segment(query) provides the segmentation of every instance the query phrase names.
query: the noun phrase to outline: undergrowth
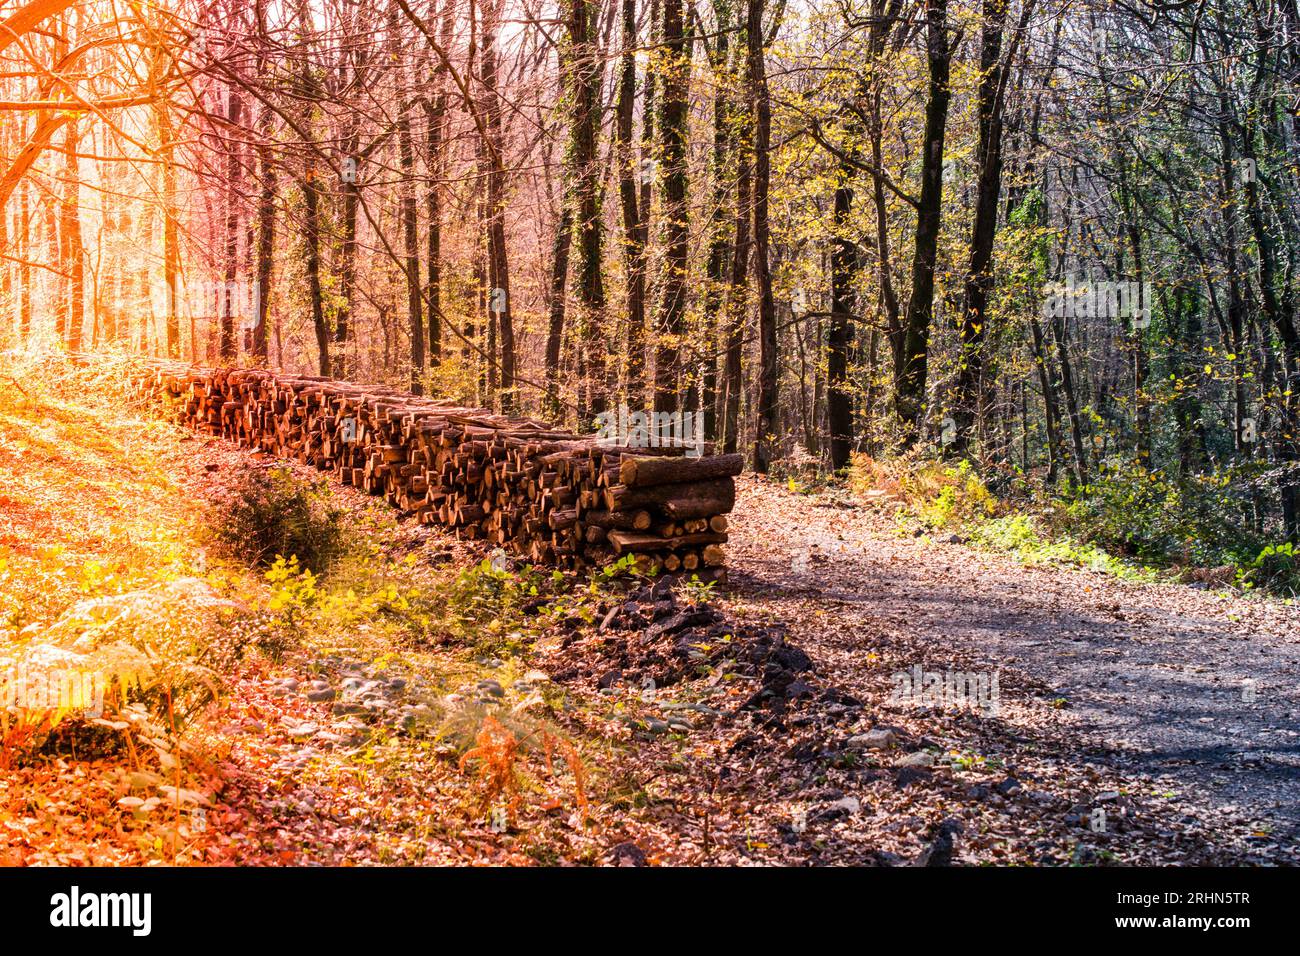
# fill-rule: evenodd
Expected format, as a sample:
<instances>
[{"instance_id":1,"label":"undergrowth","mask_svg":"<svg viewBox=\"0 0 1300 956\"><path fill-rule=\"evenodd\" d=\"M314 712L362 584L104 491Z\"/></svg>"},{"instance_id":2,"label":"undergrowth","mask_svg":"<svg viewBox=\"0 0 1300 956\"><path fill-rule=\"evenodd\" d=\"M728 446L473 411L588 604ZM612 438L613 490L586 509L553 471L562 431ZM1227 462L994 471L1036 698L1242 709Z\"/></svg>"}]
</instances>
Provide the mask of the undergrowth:
<instances>
[{"instance_id":1,"label":"undergrowth","mask_svg":"<svg viewBox=\"0 0 1300 956\"><path fill-rule=\"evenodd\" d=\"M958 533L974 545L1013 555L1025 562L1081 566L1124 577L1147 580L1170 574L1182 580L1264 590L1289 598L1300 592L1300 557L1294 544L1277 539L1277 531L1252 518L1252 475L1246 470L1229 468L1206 475L1179 477L1133 464L1112 466L1082 488L1061 490L1058 494L1031 493L1022 481L1017 496L996 496L968 461L950 462L916 455L887 460L855 454L848 474L849 487L856 495L893 505L901 528Z\"/></svg>"},{"instance_id":2,"label":"undergrowth","mask_svg":"<svg viewBox=\"0 0 1300 956\"><path fill-rule=\"evenodd\" d=\"M237 623L247 610L220 572L207 566L193 535L197 515L176 479L185 455L185 435L155 418L125 390L127 362L111 358L85 369L56 352L0 356L0 765L0 820L17 807L30 819L21 838L9 832L0 841L0 857L10 862L182 862L203 852L187 812L201 801L210 760L188 740L187 727L222 692L225 676L245 648ZM56 794L67 812L82 818L84 841L48 838L60 829L59 816L30 815L30 807L44 804L53 780L63 780Z\"/></svg>"}]
</instances>

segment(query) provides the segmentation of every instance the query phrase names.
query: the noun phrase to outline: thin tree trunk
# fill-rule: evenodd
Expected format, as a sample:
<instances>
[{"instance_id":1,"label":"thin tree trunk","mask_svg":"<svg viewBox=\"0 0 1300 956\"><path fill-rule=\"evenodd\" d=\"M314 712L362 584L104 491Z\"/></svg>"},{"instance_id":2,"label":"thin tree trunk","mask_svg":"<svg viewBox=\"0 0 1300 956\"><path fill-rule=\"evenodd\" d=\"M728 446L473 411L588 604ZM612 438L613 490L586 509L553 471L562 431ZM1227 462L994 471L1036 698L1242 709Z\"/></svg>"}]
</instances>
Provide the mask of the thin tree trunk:
<instances>
[{"instance_id":1,"label":"thin tree trunk","mask_svg":"<svg viewBox=\"0 0 1300 956\"><path fill-rule=\"evenodd\" d=\"M992 262L1002 178L1002 147L1005 62L1002 57L1002 44L1009 0L984 0L977 113L979 127L977 148L978 180L963 301L964 307L959 320L961 352L956 381L953 415L956 426L954 453L960 455L968 452L976 422L980 419L980 397L983 393L984 344L987 336L988 304L994 281Z\"/></svg>"},{"instance_id":2,"label":"thin tree trunk","mask_svg":"<svg viewBox=\"0 0 1300 956\"><path fill-rule=\"evenodd\" d=\"M417 214L414 190L414 156L408 108L403 106L397 124L399 159L402 176L400 204L405 263L404 267L407 292L407 312L411 349L410 387L413 394L422 394L425 363L424 326L421 289Z\"/></svg>"},{"instance_id":3,"label":"thin tree trunk","mask_svg":"<svg viewBox=\"0 0 1300 956\"><path fill-rule=\"evenodd\" d=\"M329 333L325 316L321 275L321 253L319 200L314 171L309 168L300 184L304 202L304 239L306 254L306 271L313 324L318 348L318 366L320 375L327 377L331 375L331 361L329 349Z\"/></svg>"},{"instance_id":4,"label":"thin tree trunk","mask_svg":"<svg viewBox=\"0 0 1300 956\"><path fill-rule=\"evenodd\" d=\"M562 205L561 213L552 244L552 266L549 291L548 326L545 354L545 368L547 392L545 401L548 417L559 421L564 410L560 397L561 352L563 341L569 252L572 233L572 219L567 192L561 199Z\"/></svg>"},{"instance_id":5,"label":"thin tree trunk","mask_svg":"<svg viewBox=\"0 0 1300 956\"><path fill-rule=\"evenodd\" d=\"M896 350L895 381L895 407L901 427L902 446L909 449L919 440L924 410L928 362L928 345L932 317L938 242L941 223L944 150L947 115L951 93L949 82L951 52L947 18L947 0L926 0L926 40L929 76L929 86L922 146L921 190L918 204L910 299Z\"/></svg>"},{"instance_id":6,"label":"thin tree trunk","mask_svg":"<svg viewBox=\"0 0 1300 956\"><path fill-rule=\"evenodd\" d=\"M779 374L776 319L769 259L770 232L769 221L771 106L764 61L765 37L763 28L764 0L748 0L748 81L755 125L754 208L754 270L759 302L758 319L759 366L754 445L754 470L765 474L779 447L777 423Z\"/></svg>"},{"instance_id":7,"label":"thin tree trunk","mask_svg":"<svg viewBox=\"0 0 1300 956\"><path fill-rule=\"evenodd\" d=\"M639 409L644 400L645 382L645 250L648 236L639 205L638 184L639 168L632 148L636 74L635 51L637 43L636 0L623 0L622 9L621 38L622 48L616 114L616 140L619 176L619 186L624 234L624 255L627 291L626 389L629 403Z\"/></svg>"},{"instance_id":8,"label":"thin tree trunk","mask_svg":"<svg viewBox=\"0 0 1300 956\"><path fill-rule=\"evenodd\" d=\"M240 167L239 144L232 136L227 142L225 181L225 195L224 278L225 286L222 296L219 347L221 360L228 362L233 361L237 354L234 324L235 293L238 265L237 261L239 220L238 203L239 194L238 185ZM242 116L242 99L233 89L228 92L227 121L231 130L238 129Z\"/></svg>"},{"instance_id":9,"label":"thin tree trunk","mask_svg":"<svg viewBox=\"0 0 1300 956\"><path fill-rule=\"evenodd\" d=\"M827 346L827 418L831 466L835 471L848 466L852 444L852 406L848 374L848 358L853 335L854 282L858 267L857 245L848 234L854 194L851 186L850 169L842 166L840 170L841 180L834 193L833 248L831 258L831 309Z\"/></svg>"},{"instance_id":10,"label":"thin tree trunk","mask_svg":"<svg viewBox=\"0 0 1300 956\"><path fill-rule=\"evenodd\" d=\"M580 313L579 323L587 362L588 400L584 418L598 416L607 409L606 354L606 302L601 268L602 248L602 220L600 194L600 168L597 139L600 126L601 57L596 36L597 4L591 0L570 0L569 33L572 61L571 99L573 104L570 150L575 189L576 228L578 252L575 275Z\"/></svg>"},{"instance_id":11,"label":"thin tree trunk","mask_svg":"<svg viewBox=\"0 0 1300 956\"><path fill-rule=\"evenodd\" d=\"M690 63L685 42L682 0L662 0L663 75L662 99L659 128L661 168L664 259L661 293L656 324L654 409L659 413L678 410L681 369L681 343L686 309L689 242L689 210L687 204L687 174L688 103Z\"/></svg>"},{"instance_id":12,"label":"thin tree trunk","mask_svg":"<svg viewBox=\"0 0 1300 956\"><path fill-rule=\"evenodd\" d=\"M481 81L484 92L481 112L486 128L485 151L489 166L487 178L487 231L488 279L492 292L489 296L488 326L490 334L499 329L500 345L500 406L503 412L513 410L515 400L515 345L511 308L509 264L505 233L504 181L505 175L502 153L504 145L501 129L501 105L498 89L498 61L497 32L500 14L500 0L484 10L480 39ZM488 374L495 379L497 372L494 359ZM495 354L495 342L490 342L489 355Z\"/></svg>"},{"instance_id":13,"label":"thin tree trunk","mask_svg":"<svg viewBox=\"0 0 1300 956\"><path fill-rule=\"evenodd\" d=\"M80 179L77 155L80 143L78 122L74 120L67 124L65 140L64 166L65 186L61 233L64 238L64 271L68 275L69 289L67 344L71 351L79 351L82 346L84 318L84 254L80 218Z\"/></svg>"},{"instance_id":14,"label":"thin tree trunk","mask_svg":"<svg viewBox=\"0 0 1300 956\"><path fill-rule=\"evenodd\" d=\"M752 146L742 137L736 142L736 202L730 283L727 299L727 335L724 373L725 391L723 422L723 451L729 454L736 453L739 446L740 406L743 383L742 364L745 320L748 313L747 280L750 255Z\"/></svg>"}]
</instances>

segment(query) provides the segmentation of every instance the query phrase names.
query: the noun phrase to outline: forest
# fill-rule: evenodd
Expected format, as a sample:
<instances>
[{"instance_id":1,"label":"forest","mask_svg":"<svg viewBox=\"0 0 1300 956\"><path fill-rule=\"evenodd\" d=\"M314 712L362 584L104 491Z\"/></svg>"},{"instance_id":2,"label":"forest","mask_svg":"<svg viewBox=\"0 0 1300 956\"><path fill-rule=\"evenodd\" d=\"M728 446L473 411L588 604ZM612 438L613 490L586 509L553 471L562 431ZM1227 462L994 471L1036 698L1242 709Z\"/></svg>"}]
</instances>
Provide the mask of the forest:
<instances>
[{"instance_id":1,"label":"forest","mask_svg":"<svg viewBox=\"0 0 1300 956\"><path fill-rule=\"evenodd\" d=\"M1296 599L1300 584L1300 2L1290 0L498 0L0 0L0 672L0 863L875 865L1295 864ZM15 674L37 662L95 678L55 706L24 707ZM71 787L62 815L22 807ZM113 709L78 717L103 680Z\"/></svg>"},{"instance_id":2,"label":"forest","mask_svg":"<svg viewBox=\"0 0 1300 956\"><path fill-rule=\"evenodd\" d=\"M1297 538L1297 150L1300 61L1296 4L765 3L391 3L379 11L341 0L319 4L59 5L55 28L8 40L4 259L0 291L10 344L57 337L73 351L111 347L202 362L263 364L398 385L583 426L618 403L701 415L708 441L745 455L755 469L845 469L854 450L874 455L932 445L976 460L1000 480L1086 487L1095 475L1143 468L1184 479L1214 474L1239 486L1247 521Z\"/></svg>"}]
</instances>

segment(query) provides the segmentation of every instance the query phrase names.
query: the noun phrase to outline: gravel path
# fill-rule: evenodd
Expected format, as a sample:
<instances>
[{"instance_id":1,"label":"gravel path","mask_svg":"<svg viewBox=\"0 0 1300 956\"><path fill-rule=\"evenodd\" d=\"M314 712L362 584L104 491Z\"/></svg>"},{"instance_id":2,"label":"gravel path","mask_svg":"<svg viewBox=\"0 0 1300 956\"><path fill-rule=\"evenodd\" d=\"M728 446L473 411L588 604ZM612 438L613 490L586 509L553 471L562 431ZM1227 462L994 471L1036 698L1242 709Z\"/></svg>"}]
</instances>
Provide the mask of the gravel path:
<instances>
[{"instance_id":1,"label":"gravel path","mask_svg":"<svg viewBox=\"0 0 1300 956\"><path fill-rule=\"evenodd\" d=\"M1031 566L958 543L900 536L892 517L833 495L794 495L780 486L741 478L729 557L737 605L790 621L794 639L815 658L830 663L836 680L869 696L887 694L889 676L873 661L879 648L889 646L893 663L920 663L928 670L986 670L999 672L1002 697L1030 707L1015 714L1055 709L1057 731L1083 741L1089 757L1121 772L1147 774L1178 787L1198 819L1236 820L1261 843L1295 847L1300 831L1300 609L1276 602L1230 596L1175 584L1138 584L1083 569Z\"/></svg>"}]
</instances>

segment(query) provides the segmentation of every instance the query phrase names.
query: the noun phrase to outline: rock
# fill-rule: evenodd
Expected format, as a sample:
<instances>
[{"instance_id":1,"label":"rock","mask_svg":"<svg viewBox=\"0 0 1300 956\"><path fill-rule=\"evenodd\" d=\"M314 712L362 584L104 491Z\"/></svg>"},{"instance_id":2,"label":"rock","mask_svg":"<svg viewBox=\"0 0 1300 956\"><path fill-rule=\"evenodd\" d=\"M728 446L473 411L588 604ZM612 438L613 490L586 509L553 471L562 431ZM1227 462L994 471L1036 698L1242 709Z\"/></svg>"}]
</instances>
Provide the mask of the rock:
<instances>
[{"instance_id":1,"label":"rock","mask_svg":"<svg viewBox=\"0 0 1300 956\"><path fill-rule=\"evenodd\" d=\"M1021 784L1014 777L1008 777L995 786L995 790L1004 797L1008 797L1021 790Z\"/></svg>"},{"instance_id":2,"label":"rock","mask_svg":"<svg viewBox=\"0 0 1300 956\"><path fill-rule=\"evenodd\" d=\"M597 687L602 690L609 689L622 678L622 671L616 668L608 671L600 676L597 681Z\"/></svg>"},{"instance_id":3,"label":"rock","mask_svg":"<svg viewBox=\"0 0 1300 956\"><path fill-rule=\"evenodd\" d=\"M791 701L814 695L814 688L810 685L801 681L793 681L785 688L784 697Z\"/></svg>"},{"instance_id":4,"label":"rock","mask_svg":"<svg viewBox=\"0 0 1300 956\"><path fill-rule=\"evenodd\" d=\"M887 749L897 743L897 738L893 731L887 730L873 730L864 734L860 734L849 738L847 745L850 750L880 750Z\"/></svg>"},{"instance_id":5,"label":"rock","mask_svg":"<svg viewBox=\"0 0 1300 956\"><path fill-rule=\"evenodd\" d=\"M954 818L946 818L936 829L936 833L932 843L924 849L915 862L914 866L925 867L945 867L951 865L954 849L954 839L963 829L960 821Z\"/></svg>"},{"instance_id":6,"label":"rock","mask_svg":"<svg viewBox=\"0 0 1300 956\"><path fill-rule=\"evenodd\" d=\"M707 717L716 718L723 716L723 712L716 709L700 703L695 703L686 706L691 710Z\"/></svg>"},{"instance_id":7,"label":"rock","mask_svg":"<svg viewBox=\"0 0 1300 956\"><path fill-rule=\"evenodd\" d=\"M505 693L504 689L498 681L491 679L487 679L478 682L477 687L480 690L493 697L504 697Z\"/></svg>"},{"instance_id":8,"label":"rock","mask_svg":"<svg viewBox=\"0 0 1300 956\"><path fill-rule=\"evenodd\" d=\"M927 751L917 751L913 753L907 754L896 760L894 766L897 768L925 768L932 767L935 763L935 758L933 754Z\"/></svg>"},{"instance_id":9,"label":"rock","mask_svg":"<svg viewBox=\"0 0 1300 956\"><path fill-rule=\"evenodd\" d=\"M314 682L308 688L304 695L307 700L313 702L325 702L334 700L336 696L335 690L327 685L321 686L316 686L317 683L323 684L323 682Z\"/></svg>"},{"instance_id":10,"label":"rock","mask_svg":"<svg viewBox=\"0 0 1300 956\"><path fill-rule=\"evenodd\" d=\"M617 866L643 867L648 865L646 854L633 842L623 842L608 850L608 859L611 864Z\"/></svg>"},{"instance_id":11,"label":"rock","mask_svg":"<svg viewBox=\"0 0 1300 956\"><path fill-rule=\"evenodd\" d=\"M915 767L905 766L897 769L894 780L896 788L904 789L914 783L928 779L931 775L928 770Z\"/></svg>"},{"instance_id":12,"label":"rock","mask_svg":"<svg viewBox=\"0 0 1300 956\"><path fill-rule=\"evenodd\" d=\"M653 640L659 637L676 633L690 627L713 623L716 613L705 605L680 611L664 620L650 626L645 632L646 640Z\"/></svg>"},{"instance_id":13,"label":"rock","mask_svg":"<svg viewBox=\"0 0 1300 956\"><path fill-rule=\"evenodd\" d=\"M321 730L317 724L308 722L290 728L289 732L291 736L297 739L307 739L316 735Z\"/></svg>"},{"instance_id":14,"label":"rock","mask_svg":"<svg viewBox=\"0 0 1300 956\"><path fill-rule=\"evenodd\" d=\"M1094 799L1094 803L1100 803L1113 802L1120 799L1120 794L1115 791L1109 791L1098 794Z\"/></svg>"},{"instance_id":15,"label":"rock","mask_svg":"<svg viewBox=\"0 0 1300 956\"><path fill-rule=\"evenodd\" d=\"M416 729L418 722L416 715L411 713L406 713L398 716L393 723L394 729L400 732L409 734Z\"/></svg>"},{"instance_id":16,"label":"rock","mask_svg":"<svg viewBox=\"0 0 1300 956\"><path fill-rule=\"evenodd\" d=\"M669 723L662 720L651 718L642 722L642 728L649 733L657 735L669 732L672 729Z\"/></svg>"},{"instance_id":17,"label":"rock","mask_svg":"<svg viewBox=\"0 0 1300 956\"><path fill-rule=\"evenodd\" d=\"M850 796L845 796L831 804L831 807L843 808L850 815L859 813L861 809L861 804L858 798Z\"/></svg>"},{"instance_id":18,"label":"rock","mask_svg":"<svg viewBox=\"0 0 1300 956\"><path fill-rule=\"evenodd\" d=\"M129 774L127 778L128 784L132 790L148 790L154 788L163 782L161 777L154 773L146 771L134 771Z\"/></svg>"}]
</instances>

